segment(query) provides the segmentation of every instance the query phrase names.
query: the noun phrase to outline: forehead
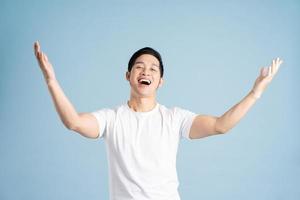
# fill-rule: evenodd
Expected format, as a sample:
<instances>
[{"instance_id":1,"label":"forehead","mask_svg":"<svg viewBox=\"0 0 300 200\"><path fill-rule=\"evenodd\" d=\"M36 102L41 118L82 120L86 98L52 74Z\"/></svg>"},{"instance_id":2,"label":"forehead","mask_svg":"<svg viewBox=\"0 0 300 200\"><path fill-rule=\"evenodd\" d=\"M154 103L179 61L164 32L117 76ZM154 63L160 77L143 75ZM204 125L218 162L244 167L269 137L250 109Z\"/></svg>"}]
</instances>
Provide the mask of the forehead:
<instances>
[{"instance_id":1,"label":"forehead","mask_svg":"<svg viewBox=\"0 0 300 200\"><path fill-rule=\"evenodd\" d=\"M135 61L135 63L140 62L148 63L153 64L159 66L159 60L155 57L153 55L147 54L142 54L144 55L140 55Z\"/></svg>"}]
</instances>

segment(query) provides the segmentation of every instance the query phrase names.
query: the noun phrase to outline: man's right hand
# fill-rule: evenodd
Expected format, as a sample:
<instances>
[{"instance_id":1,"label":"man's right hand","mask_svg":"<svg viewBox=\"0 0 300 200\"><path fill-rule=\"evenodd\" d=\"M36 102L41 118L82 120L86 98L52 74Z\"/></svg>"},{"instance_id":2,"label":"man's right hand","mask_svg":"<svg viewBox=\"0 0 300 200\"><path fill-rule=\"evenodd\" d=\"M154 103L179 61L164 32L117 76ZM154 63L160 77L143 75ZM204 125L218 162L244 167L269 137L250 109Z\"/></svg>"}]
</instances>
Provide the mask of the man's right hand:
<instances>
[{"instance_id":1,"label":"man's right hand","mask_svg":"<svg viewBox=\"0 0 300 200\"><path fill-rule=\"evenodd\" d=\"M40 46L37 40L34 44L34 52L40 67L43 73L45 79L47 83L51 81L56 79L54 70L45 53L44 53L40 50Z\"/></svg>"}]
</instances>

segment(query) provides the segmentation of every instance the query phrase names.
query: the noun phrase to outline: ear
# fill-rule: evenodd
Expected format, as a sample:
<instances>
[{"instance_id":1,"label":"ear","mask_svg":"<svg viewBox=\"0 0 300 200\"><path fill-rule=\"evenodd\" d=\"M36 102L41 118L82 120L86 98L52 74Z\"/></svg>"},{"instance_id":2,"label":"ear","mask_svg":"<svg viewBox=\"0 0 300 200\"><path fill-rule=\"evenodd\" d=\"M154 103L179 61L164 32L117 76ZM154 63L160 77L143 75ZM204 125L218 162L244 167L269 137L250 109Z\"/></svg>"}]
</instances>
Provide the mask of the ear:
<instances>
[{"instance_id":1,"label":"ear","mask_svg":"<svg viewBox=\"0 0 300 200\"><path fill-rule=\"evenodd\" d=\"M125 75L126 76L126 80L129 81L130 79L130 72L127 71Z\"/></svg>"},{"instance_id":2,"label":"ear","mask_svg":"<svg viewBox=\"0 0 300 200\"><path fill-rule=\"evenodd\" d=\"M164 79L162 78L161 77L159 83L158 87L161 87L164 83Z\"/></svg>"}]
</instances>

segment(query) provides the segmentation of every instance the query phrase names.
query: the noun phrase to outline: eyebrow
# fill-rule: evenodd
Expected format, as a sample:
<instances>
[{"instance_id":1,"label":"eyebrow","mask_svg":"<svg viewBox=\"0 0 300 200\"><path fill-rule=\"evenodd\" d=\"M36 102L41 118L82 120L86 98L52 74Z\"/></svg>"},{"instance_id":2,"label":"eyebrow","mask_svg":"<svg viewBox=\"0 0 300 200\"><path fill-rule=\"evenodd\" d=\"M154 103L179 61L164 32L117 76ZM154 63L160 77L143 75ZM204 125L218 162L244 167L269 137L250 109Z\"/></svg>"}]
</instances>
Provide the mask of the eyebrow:
<instances>
[{"instance_id":1,"label":"eyebrow","mask_svg":"<svg viewBox=\"0 0 300 200\"><path fill-rule=\"evenodd\" d=\"M141 64L145 65L145 63L141 61L138 61L134 63L134 65L137 64ZM155 66L159 68L159 66L157 64L153 63L152 62L152 66Z\"/></svg>"}]
</instances>

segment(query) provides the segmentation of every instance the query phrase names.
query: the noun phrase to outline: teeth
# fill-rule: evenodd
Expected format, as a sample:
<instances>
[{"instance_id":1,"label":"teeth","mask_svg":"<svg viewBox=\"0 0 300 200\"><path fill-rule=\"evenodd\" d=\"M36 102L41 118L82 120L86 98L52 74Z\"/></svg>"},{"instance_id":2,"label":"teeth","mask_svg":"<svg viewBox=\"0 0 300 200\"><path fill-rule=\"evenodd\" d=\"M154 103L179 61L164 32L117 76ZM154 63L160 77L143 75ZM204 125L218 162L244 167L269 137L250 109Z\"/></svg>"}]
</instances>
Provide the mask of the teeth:
<instances>
[{"instance_id":1,"label":"teeth","mask_svg":"<svg viewBox=\"0 0 300 200\"><path fill-rule=\"evenodd\" d=\"M150 83L151 85L151 81L146 79L140 79L139 81L140 83L145 82L149 85Z\"/></svg>"}]
</instances>

